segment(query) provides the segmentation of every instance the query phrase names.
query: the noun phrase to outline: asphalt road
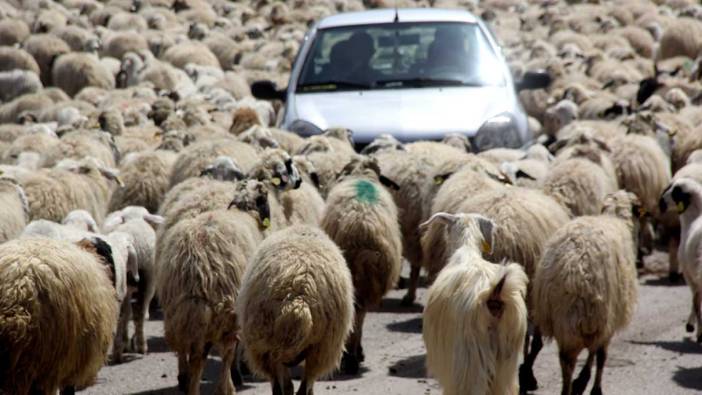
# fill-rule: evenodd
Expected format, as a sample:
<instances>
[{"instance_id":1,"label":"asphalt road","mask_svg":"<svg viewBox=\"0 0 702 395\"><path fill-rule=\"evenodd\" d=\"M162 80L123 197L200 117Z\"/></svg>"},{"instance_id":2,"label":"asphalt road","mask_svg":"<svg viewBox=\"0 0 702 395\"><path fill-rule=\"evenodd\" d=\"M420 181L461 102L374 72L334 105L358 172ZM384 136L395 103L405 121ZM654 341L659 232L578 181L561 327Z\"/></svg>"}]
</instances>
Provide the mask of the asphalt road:
<instances>
[{"instance_id":1,"label":"asphalt road","mask_svg":"<svg viewBox=\"0 0 702 395\"><path fill-rule=\"evenodd\" d=\"M631 325L615 337L611 346L603 380L603 391L607 394L663 394L668 395L702 393L702 346L695 343L690 334L685 333L684 324L689 311L690 296L687 286L669 284L658 275L646 274L640 278L638 309ZM427 377L424 367L425 353L421 335L421 306L406 309L398 305L405 290L397 290L390 293L379 310L368 315L364 331L365 367L360 377L343 377L317 382L314 394L361 394L376 395L441 394L441 389L435 381ZM164 340L162 322L156 312L146 326L149 349L148 356L128 355L128 362L115 366L106 366L100 372L97 384L81 392L85 394L180 394L176 387L177 363L174 353L170 352ZM535 371L541 389L534 394L560 394L560 371L555 342L547 344L537 360ZM201 386L203 394L212 394L220 365L218 357L211 356ZM260 381L248 383L236 393L242 394L270 394L270 384ZM426 294L423 288L419 294L421 304ZM659 254L651 262L663 259Z\"/></svg>"}]
</instances>

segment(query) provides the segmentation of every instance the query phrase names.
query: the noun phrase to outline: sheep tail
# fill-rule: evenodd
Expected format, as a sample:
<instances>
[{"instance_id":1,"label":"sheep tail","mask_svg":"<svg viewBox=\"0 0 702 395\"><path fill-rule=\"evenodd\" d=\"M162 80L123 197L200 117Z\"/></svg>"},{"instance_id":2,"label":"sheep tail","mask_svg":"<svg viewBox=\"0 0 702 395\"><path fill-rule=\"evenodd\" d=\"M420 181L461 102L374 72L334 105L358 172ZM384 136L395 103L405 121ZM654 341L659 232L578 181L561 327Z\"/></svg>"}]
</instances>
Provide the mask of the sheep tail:
<instances>
[{"instance_id":1,"label":"sheep tail","mask_svg":"<svg viewBox=\"0 0 702 395\"><path fill-rule=\"evenodd\" d=\"M281 350L290 350L286 354L284 360L286 364L293 366L298 364L305 358L304 354L312 334L313 326L313 320L310 308L306 301L300 297L294 297L282 306L281 313L274 325L275 338L279 339Z\"/></svg>"}]
</instances>

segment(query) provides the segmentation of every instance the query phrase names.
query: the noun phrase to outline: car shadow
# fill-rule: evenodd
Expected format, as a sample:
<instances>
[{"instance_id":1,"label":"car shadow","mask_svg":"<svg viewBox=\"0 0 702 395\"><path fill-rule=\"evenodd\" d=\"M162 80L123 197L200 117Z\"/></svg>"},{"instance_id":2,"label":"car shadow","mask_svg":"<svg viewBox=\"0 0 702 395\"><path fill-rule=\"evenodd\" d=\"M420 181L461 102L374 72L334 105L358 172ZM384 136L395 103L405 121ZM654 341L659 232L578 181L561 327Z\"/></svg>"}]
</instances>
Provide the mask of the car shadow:
<instances>
[{"instance_id":1,"label":"car shadow","mask_svg":"<svg viewBox=\"0 0 702 395\"><path fill-rule=\"evenodd\" d=\"M426 357L425 353L420 355L414 355L398 361L389 367L389 374L390 376L406 378L427 378L426 365Z\"/></svg>"},{"instance_id":2,"label":"car shadow","mask_svg":"<svg viewBox=\"0 0 702 395\"><path fill-rule=\"evenodd\" d=\"M677 367L677 371L673 375L673 380L680 386L685 388L694 390L698 391L702 391L702 367L694 368L689 368Z\"/></svg>"},{"instance_id":3,"label":"car shadow","mask_svg":"<svg viewBox=\"0 0 702 395\"><path fill-rule=\"evenodd\" d=\"M422 317L416 317L411 319L403 321L395 322L391 323L386 326L389 330L394 332L409 333L422 333Z\"/></svg>"},{"instance_id":4,"label":"car shadow","mask_svg":"<svg viewBox=\"0 0 702 395\"><path fill-rule=\"evenodd\" d=\"M655 346L663 349L669 351L677 353L694 354L702 354L702 346L691 339L692 338L687 337L681 341L655 341L651 342L641 341L630 341L629 343L637 345L642 345Z\"/></svg>"}]
</instances>

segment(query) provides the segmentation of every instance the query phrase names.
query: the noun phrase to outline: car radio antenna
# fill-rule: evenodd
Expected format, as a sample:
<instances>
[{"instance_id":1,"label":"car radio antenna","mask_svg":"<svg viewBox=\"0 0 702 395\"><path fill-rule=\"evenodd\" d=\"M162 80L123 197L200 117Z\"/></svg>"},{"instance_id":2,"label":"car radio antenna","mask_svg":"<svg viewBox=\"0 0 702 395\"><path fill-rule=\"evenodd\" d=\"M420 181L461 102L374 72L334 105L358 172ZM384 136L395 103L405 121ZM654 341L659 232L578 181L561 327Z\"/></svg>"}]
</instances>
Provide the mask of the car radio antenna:
<instances>
[{"instance_id":1,"label":"car radio antenna","mask_svg":"<svg viewBox=\"0 0 702 395\"><path fill-rule=\"evenodd\" d=\"M397 3L398 0L395 0L394 3L394 12L395 10L394 23L400 22L399 21L399 15Z\"/></svg>"}]
</instances>

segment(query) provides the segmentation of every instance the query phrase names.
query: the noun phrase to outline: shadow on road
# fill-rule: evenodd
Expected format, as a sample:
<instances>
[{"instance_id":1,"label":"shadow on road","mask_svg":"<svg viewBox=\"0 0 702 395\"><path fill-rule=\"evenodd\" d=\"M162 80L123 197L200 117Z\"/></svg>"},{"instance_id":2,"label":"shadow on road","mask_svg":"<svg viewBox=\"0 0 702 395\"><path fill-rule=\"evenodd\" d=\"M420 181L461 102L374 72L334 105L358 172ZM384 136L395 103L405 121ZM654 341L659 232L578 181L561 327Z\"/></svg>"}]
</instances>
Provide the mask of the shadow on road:
<instances>
[{"instance_id":1,"label":"shadow on road","mask_svg":"<svg viewBox=\"0 0 702 395\"><path fill-rule=\"evenodd\" d=\"M404 321L394 322L387 325L388 330L395 332L408 333L422 333L422 317L417 317Z\"/></svg>"},{"instance_id":2,"label":"shadow on road","mask_svg":"<svg viewBox=\"0 0 702 395\"><path fill-rule=\"evenodd\" d=\"M147 338L147 345L149 353L158 353L171 352L166 342L164 337L160 336L153 336Z\"/></svg>"},{"instance_id":3,"label":"shadow on road","mask_svg":"<svg viewBox=\"0 0 702 395\"><path fill-rule=\"evenodd\" d=\"M673 375L673 379L676 383L682 387L699 391L702 391L702 367L694 368L686 368L678 367L676 372Z\"/></svg>"},{"instance_id":4,"label":"shadow on road","mask_svg":"<svg viewBox=\"0 0 702 395\"><path fill-rule=\"evenodd\" d=\"M373 312L388 313L420 313L423 311L423 307L415 303L414 305L410 306L401 306L401 298L393 298L389 297L383 299L381 304L378 308L373 310Z\"/></svg>"},{"instance_id":5,"label":"shadow on road","mask_svg":"<svg viewBox=\"0 0 702 395\"><path fill-rule=\"evenodd\" d=\"M631 344L640 345L656 346L668 351L679 353L694 354L702 354L702 345L695 342L690 338L686 338L681 341L655 341L651 342L639 341L630 341Z\"/></svg>"},{"instance_id":6,"label":"shadow on road","mask_svg":"<svg viewBox=\"0 0 702 395\"><path fill-rule=\"evenodd\" d=\"M398 361L389 367L389 372L390 376L406 378L426 378L427 376L425 365L426 363L426 355L422 354L409 357Z\"/></svg>"}]
</instances>

